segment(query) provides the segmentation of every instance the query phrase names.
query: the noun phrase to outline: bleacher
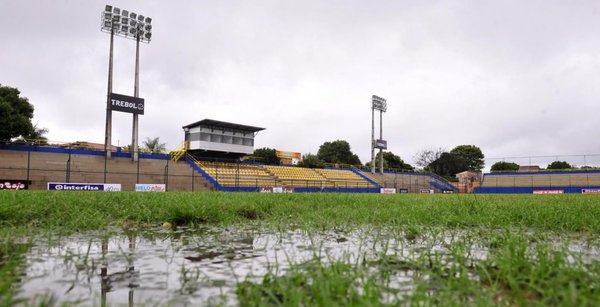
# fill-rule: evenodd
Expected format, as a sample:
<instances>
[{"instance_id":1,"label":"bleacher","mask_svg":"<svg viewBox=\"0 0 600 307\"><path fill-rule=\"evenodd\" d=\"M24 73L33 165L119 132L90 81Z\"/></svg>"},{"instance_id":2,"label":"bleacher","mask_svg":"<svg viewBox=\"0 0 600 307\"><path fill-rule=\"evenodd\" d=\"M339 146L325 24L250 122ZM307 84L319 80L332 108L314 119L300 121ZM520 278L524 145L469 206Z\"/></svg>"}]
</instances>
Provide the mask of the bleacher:
<instances>
[{"instance_id":1,"label":"bleacher","mask_svg":"<svg viewBox=\"0 0 600 307\"><path fill-rule=\"evenodd\" d=\"M474 191L478 193L531 193L535 190L562 190L566 193L580 193L582 189L591 188L600 188L600 170L579 170L575 171L552 171L530 172L522 172L494 173L484 174L482 185Z\"/></svg>"},{"instance_id":2,"label":"bleacher","mask_svg":"<svg viewBox=\"0 0 600 307\"><path fill-rule=\"evenodd\" d=\"M285 186L298 187L334 187L334 184L318 173L314 169L297 167L285 166L265 165L263 167L281 181Z\"/></svg>"},{"instance_id":3,"label":"bleacher","mask_svg":"<svg viewBox=\"0 0 600 307\"><path fill-rule=\"evenodd\" d=\"M199 167L223 186L274 186L281 185L280 181L269 173L259 165L235 163L217 162L206 162L198 161L197 163Z\"/></svg>"},{"instance_id":4,"label":"bleacher","mask_svg":"<svg viewBox=\"0 0 600 307\"><path fill-rule=\"evenodd\" d=\"M266 165L239 163L197 161L195 161L198 167L218 183L224 187L272 187L277 186L299 188L375 188L375 186L360 176L350 170L328 169L314 169L290 166Z\"/></svg>"},{"instance_id":5,"label":"bleacher","mask_svg":"<svg viewBox=\"0 0 600 307\"><path fill-rule=\"evenodd\" d=\"M374 187L372 184L353 172L348 170L330 169L316 169L314 170L329 181L333 183L335 187L342 187L359 188Z\"/></svg>"}]
</instances>

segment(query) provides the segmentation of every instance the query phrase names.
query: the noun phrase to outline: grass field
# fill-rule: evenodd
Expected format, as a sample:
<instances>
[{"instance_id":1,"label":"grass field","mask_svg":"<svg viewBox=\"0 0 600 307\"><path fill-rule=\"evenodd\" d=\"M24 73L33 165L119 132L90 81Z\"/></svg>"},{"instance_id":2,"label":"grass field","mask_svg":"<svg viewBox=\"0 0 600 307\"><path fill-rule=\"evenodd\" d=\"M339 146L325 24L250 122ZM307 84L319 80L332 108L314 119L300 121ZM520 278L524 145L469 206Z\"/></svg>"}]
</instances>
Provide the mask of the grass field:
<instances>
[{"instance_id":1,"label":"grass field","mask_svg":"<svg viewBox=\"0 0 600 307\"><path fill-rule=\"evenodd\" d=\"M185 225L210 223L227 224L250 222L259 222L271 225L292 225L300 227L324 227L367 224L374 225L468 227L478 226L489 227L504 227L511 226L563 231L600 231L600 195L425 195L413 194L399 195L358 194L277 194L243 193L164 193L148 194L128 192L116 193L56 192L33 191L29 192L0 192L0 226L4 229L22 228L78 230L133 223L143 225L170 222L176 225Z\"/></svg>"},{"instance_id":2,"label":"grass field","mask_svg":"<svg viewBox=\"0 0 600 307\"><path fill-rule=\"evenodd\" d=\"M18 264L27 250L27 238L44 236L49 233L67 233L108 228L130 231L157 228L164 224L174 227L200 227L204 225L252 225L260 229L273 229L283 232L294 229L300 229L310 234L328 233L333 230L347 232L369 228L375 236L357 244L385 246L367 256L355 255L347 259L325 259L316 255L311 261L293 265L283 274L275 269L259 279L240 280L235 291L240 303L247 306L281 304L286 305L340 305L371 306L384 304L497 305L595 305L600 299L600 197L595 195L443 195L309 194L209 193L122 193L21 191L17 192L0 192L0 302L10 305L21 268ZM398 291L397 280L408 276L411 289Z\"/></svg>"}]
</instances>

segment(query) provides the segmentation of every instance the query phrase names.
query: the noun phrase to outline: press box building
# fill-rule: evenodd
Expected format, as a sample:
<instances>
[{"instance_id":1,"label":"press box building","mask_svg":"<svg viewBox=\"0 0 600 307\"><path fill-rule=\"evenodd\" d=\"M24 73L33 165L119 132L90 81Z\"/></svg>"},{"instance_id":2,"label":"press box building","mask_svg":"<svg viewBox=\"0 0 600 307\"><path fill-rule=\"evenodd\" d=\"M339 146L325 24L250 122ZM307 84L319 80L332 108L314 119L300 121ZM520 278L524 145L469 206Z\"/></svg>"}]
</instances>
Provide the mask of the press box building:
<instances>
[{"instance_id":1,"label":"press box building","mask_svg":"<svg viewBox=\"0 0 600 307\"><path fill-rule=\"evenodd\" d=\"M185 140L189 143L188 152L199 158L207 158L238 159L247 155L251 155L254 151L254 138L258 132L264 130L263 128L208 119L206 119L184 126Z\"/></svg>"}]
</instances>

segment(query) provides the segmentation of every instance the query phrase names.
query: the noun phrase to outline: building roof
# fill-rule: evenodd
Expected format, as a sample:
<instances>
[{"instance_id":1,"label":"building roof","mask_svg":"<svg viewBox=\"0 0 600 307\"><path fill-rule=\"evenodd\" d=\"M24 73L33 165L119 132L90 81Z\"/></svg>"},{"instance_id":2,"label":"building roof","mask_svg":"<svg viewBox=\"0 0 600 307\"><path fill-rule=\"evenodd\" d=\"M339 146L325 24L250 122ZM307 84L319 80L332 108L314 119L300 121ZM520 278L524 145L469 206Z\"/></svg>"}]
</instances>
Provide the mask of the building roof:
<instances>
[{"instance_id":1,"label":"building roof","mask_svg":"<svg viewBox=\"0 0 600 307\"><path fill-rule=\"evenodd\" d=\"M204 119L199 121L182 127L183 128L190 128L200 126L209 126L222 127L240 130L255 132L265 130L265 128L251 126L239 124L220 121L209 119Z\"/></svg>"},{"instance_id":2,"label":"building roof","mask_svg":"<svg viewBox=\"0 0 600 307\"><path fill-rule=\"evenodd\" d=\"M518 172L524 172L535 171L539 171L541 170L540 166L536 165L530 165L526 166L520 166L518 170Z\"/></svg>"}]
</instances>

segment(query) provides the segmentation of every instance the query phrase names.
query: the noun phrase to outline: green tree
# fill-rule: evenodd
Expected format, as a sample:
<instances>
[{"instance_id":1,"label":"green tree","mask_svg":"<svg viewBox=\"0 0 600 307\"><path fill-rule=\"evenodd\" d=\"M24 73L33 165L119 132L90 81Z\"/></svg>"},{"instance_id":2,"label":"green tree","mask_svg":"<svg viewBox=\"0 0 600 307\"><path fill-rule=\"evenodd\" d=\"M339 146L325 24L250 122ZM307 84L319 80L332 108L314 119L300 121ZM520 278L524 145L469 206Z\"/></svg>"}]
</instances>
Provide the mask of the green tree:
<instances>
[{"instance_id":1,"label":"green tree","mask_svg":"<svg viewBox=\"0 0 600 307\"><path fill-rule=\"evenodd\" d=\"M404 162L400 157L401 156L396 155L391 152L383 152L384 168L390 169L407 170L411 170L409 171L415 170L413 166ZM381 154L377 153L375 161L376 167L380 165L380 160ZM365 164L366 168L371 168L371 163L370 161Z\"/></svg>"},{"instance_id":2,"label":"green tree","mask_svg":"<svg viewBox=\"0 0 600 307\"><path fill-rule=\"evenodd\" d=\"M302 155L302 159L303 160L299 161L298 166L302 167L313 168L324 168L324 162L320 159L317 157L319 156L309 153L308 154Z\"/></svg>"},{"instance_id":3,"label":"green tree","mask_svg":"<svg viewBox=\"0 0 600 307\"><path fill-rule=\"evenodd\" d=\"M147 137L145 141L143 143L144 146L149 152L154 153L164 153L166 150L165 143L160 143L159 137L151 138Z\"/></svg>"},{"instance_id":4,"label":"green tree","mask_svg":"<svg viewBox=\"0 0 600 307\"><path fill-rule=\"evenodd\" d=\"M264 147L265 148L256 149L254 150L253 155L258 160L267 164L280 164L281 162L279 157L277 157L275 149Z\"/></svg>"},{"instance_id":5,"label":"green tree","mask_svg":"<svg viewBox=\"0 0 600 307\"><path fill-rule=\"evenodd\" d=\"M500 161L495 163L491 166L491 170L492 172L501 171L518 171L520 167L518 164L512 162L508 162Z\"/></svg>"},{"instance_id":6,"label":"green tree","mask_svg":"<svg viewBox=\"0 0 600 307\"><path fill-rule=\"evenodd\" d=\"M34 127L31 121L33 117L34 107L29 102L27 98L20 96L20 91L15 88L0 85L0 141L9 141L14 138L19 137L24 137L34 133Z\"/></svg>"},{"instance_id":7,"label":"green tree","mask_svg":"<svg viewBox=\"0 0 600 307\"><path fill-rule=\"evenodd\" d=\"M574 167L565 161L554 161L547 166L547 169L569 169L574 168Z\"/></svg>"},{"instance_id":8,"label":"green tree","mask_svg":"<svg viewBox=\"0 0 600 307\"><path fill-rule=\"evenodd\" d=\"M443 153L439 158L428 165L427 170L450 180L455 180L455 175L468 169L466 160L464 157L451 153Z\"/></svg>"},{"instance_id":9,"label":"green tree","mask_svg":"<svg viewBox=\"0 0 600 307\"><path fill-rule=\"evenodd\" d=\"M479 147L472 145L459 145L450 151L450 153L463 158L466 163L466 169L461 171L468 170L478 171L482 170L485 164L484 159L484 155Z\"/></svg>"},{"instance_id":10,"label":"green tree","mask_svg":"<svg viewBox=\"0 0 600 307\"><path fill-rule=\"evenodd\" d=\"M333 163L355 165L359 165L361 164L360 160L357 155L352 152L350 146L348 142L344 140L337 140L332 142L326 142L321 145L317 153L317 157L321 160L327 163Z\"/></svg>"}]
</instances>

